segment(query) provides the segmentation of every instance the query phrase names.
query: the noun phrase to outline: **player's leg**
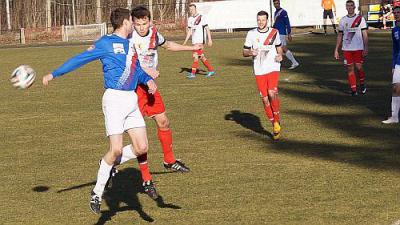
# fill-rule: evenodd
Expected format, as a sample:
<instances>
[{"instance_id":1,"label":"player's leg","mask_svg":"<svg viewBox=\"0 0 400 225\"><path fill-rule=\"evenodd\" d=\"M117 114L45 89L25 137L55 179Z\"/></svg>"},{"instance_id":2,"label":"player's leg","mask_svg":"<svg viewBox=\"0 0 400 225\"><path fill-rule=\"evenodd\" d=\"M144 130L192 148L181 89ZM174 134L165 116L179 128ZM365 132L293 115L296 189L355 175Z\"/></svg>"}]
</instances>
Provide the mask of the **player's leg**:
<instances>
[{"instance_id":1,"label":"player's leg","mask_svg":"<svg viewBox=\"0 0 400 225\"><path fill-rule=\"evenodd\" d=\"M288 48L287 46L286 35L281 35L280 37L281 41L282 49L285 56L290 60L292 65L287 69L294 69L300 65L294 57L292 53Z\"/></svg>"},{"instance_id":2,"label":"player's leg","mask_svg":"<svg viewBox=\"0 0 400 225\"><path fill-rule=\"evenodd\" d=\"M203 50L199 56L200 56L200 59L202 62L206 67L208 71L207 77L211 77L212 76L216 73L215 72L213 68L210 64L209 60L205 57Z\"/></svg>"},{"instance_id":3,"label":"player's leg","mask_svg":"<svg viewBox=\"0 0 400 225\"><path fill-rule=\"evenodd\" d=\"M109 151L105 154L103 158L100 162L99 171L98 169L96 184L93 190L92 189L90 204L90 209L95 213L100 213L101 202L105 187L108 181L110 176L110 172L117 157L121 154L123 140L122 142L123 134L117 134L109 136L110 146Z\"/></svg>"},{"instance_id":4,"label":"player's leg","mask_svg":"<svg viewBox=\"0 0 400 225\"><path fill-rule=\"evenodd\" d=\"M337 34L336 25L334 19L333 11L331 10L330 9L329 15L330 21L331 19L332 26L334 30L335 34Z\"/></svg>"},{"instance_id":5,"label":"player's leg","mask_svg":"<svg viewBox=\"0 0 400 225\"><path fill-rule=\"evenodd\" d=\"M142 184L145 192L149 197L153 199L157 199L158 195L150 173L147 160L148 146L148 142L146 128L144 127L140 127L142 128L137 128L131 129L127 131L131 140L131 143L134 149L140 154L137 158L142 178L143 184Z\"/></svg>"},{"instance_id":6,"label":"player's leg","mask_svg":"<svg viewBox=\"0 0 400 225\"><path fill-rule=\"evenodd\" d=\"M193 62L192 66L191 71L186 77L190 79L195 78L197 70L198 70L199 64L199 56L198 51L193 51L192 58L193 56Z\"/></svg>"},{"instance_id":7,"label":"player's leg","mask_svg":"<svg viewBox=\"0 0 400 225\"><path fill-rule=\"evenodd\" d=\"M355 73L353 56L352 51L343 51L344 63L344 64L346 68L348 81L350 88L350 89L352 96L357 96L356 83L356 78Z\"/></svg>"},{"instance_id":8,"label":"player's leg","mask_svg":"<svg viewBox=\"0 0 400 225\"><path fill-rule=\"evenodd\" d=\"M273 112L268 96L268 88L267 75L255 75L257 87L258 88L262 101L265 114L268 119L271 123L272 124L274 123L274 119Z\"/></svg>"},{"instance_id":9,"label":"player's leg","mask_svg":"<svg viewBox=\"0 0 400 225\"><path fill-rule=\"evenodd\" d=\"M170 127L170 125L169 120L164 110L164 112L154 115L153 118L155 121L157 125L157 132L159 140L161 144L162 149L164 156L164 163L163 161L164 168L171 170L175 172L189 172L190 170L181 160L177 160L174 155L172 147L173 146L172 137L172 133Z\"/></svg>"},{"instance_id":10,"label":"player's leg","mask_svg":"<svg viewBox=\"0 0 400 225\"><path fill-rule=\"evenodd\" d=\"M392 89L392 95L391 108L392 112L390 117L386 120L385 120L381 122L387 124L394 123L398 123L399 121L400 100L400 66L397 66L396 64L396 66L393 73L393 79L392 84L393 82Z\"/></svg>"},{"instance_id":11,"label":"player's leg","mask_svg":"<svg viewBox=\"0 0 400 225\"><path fill-rule=\"evenodd\" d=\"M355 66L357 70L357 74L359 79L360 87L360 93L362 94L366 94L367 90L365 82L365 73L363 67L363 62L362 51L355 51L354 54L354 60Z\"/></svg>"},{"instance_id":12,"label":"player's leg","mask_svg":"<svg viewBox=\"0 0 400 225\"><path fill-rule=\"evenodd\" d=\"M324 9L323 14L323 24L324 34L327 35L327 14L328 16L327 10Z\"/></svg>"},{"instance_id":13,"label":"player's leg","mask_svg":"<svg viewBox=\"0 0 400 225\"><path fill-rule=\"evenodd\" d=\"M280 123L280 102L278 96L278 88L279 76L279 72L272 72L267 76L268 82L268 97L271 103L271 107L273 112L274 121L273 126L273 136L274 140L278 140L280 137L281 128Z\"/></svg>"}]
</instances>

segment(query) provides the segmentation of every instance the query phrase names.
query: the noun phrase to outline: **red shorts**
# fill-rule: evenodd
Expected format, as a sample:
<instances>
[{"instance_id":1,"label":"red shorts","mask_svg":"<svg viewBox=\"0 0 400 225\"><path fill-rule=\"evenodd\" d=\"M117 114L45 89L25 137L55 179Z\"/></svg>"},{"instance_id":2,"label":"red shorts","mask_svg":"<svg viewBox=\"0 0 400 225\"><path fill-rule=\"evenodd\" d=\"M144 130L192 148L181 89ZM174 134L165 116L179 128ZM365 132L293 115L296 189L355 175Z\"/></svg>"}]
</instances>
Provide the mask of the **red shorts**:
<instances>
[{"instance_id":1,"label":"red shorts","mask_svg":"<svg viewBox=\"0 0 400 225\"><path fill-rule=\"evenodd\" d=\"M356 64L362 64L363 62L363 58L362 56L363 50L349 51L347 51L343 50L344 62L345 65L351 65L355 63Z\"/></svg>"},{"instance_id":2,"label":"red shorts","mask_svg":"<svg viewBox=\"0 0 400 225\"><path fill-rule=\"evenodd\" d=\"M278 71L276 71L263 75L256 75L256 80L257 86L261 96L264 97L268 96L268 92L269 90L278 91L279 73Z\"/></svg>"},{"instance_id":3,"label":"red shorts","mask_svg":"<svg viewBox=\"0 0 400 225\"><path fill-rule=\"evenodd\" d=\"M136 91L138 98L138 105L141 112L143 116L146 116L151 117L161 113L165 112L165 107L161 96L158 90L158 88L155 94L149 94L148 91L148 87L145 85L139 84L136 90Z\"/></svg>"},{"instance_id":4,"label":"red shorts","mask_svg":"<svg viewBox=\"0 0 400 225\"><path fill-rule=\"evenodd\" d=\"M204 50L202 49L198 49L200 50L194 50L193 53L193 57L196 53L199 57L200 56L204 55Z\"/></svg>"}]
</instances>

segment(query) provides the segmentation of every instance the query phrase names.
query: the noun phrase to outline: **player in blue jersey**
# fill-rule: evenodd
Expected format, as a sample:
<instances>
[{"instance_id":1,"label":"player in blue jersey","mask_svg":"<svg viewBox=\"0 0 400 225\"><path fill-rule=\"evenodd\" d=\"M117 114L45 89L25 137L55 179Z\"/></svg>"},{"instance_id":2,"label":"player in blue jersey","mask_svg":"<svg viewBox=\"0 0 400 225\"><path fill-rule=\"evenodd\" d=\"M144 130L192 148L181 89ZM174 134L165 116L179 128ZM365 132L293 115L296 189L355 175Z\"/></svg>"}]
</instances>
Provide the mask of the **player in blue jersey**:
<instances>
[{"instance_id":1,"label":"player in blue jersey","mask_svg":"<svg viewBox=\"0 0 400 225\"><path fill-rule=\"evenodd\" d=\"M47 86L51 80L76 69L94 60L99 60L103 63L104 83L105 90L102 101L102 106L105 119L106 133L109 138L110 148L100 162L100 167L98 171L96 184L91 194L90 209L95 213L100 213L101 199L113 165L117 160L121 161L147 153L148 149L148 142L144 119L138 107L137 96L135 92L138 83L147 85L149 89L149 93L155 93L157 87L154 81L149 75L156 77L159 72L153 69L148 69L147 73L141 68L133 45L127 40L128 36L133 30L133 22L128 9L119 8L112 12L110 18L114 30L113 34L104 36L95 42L93 46L84 52L73 57L51 73L43 77L43 85ZM129 134L133 148L122 150L123 144L123 134L125 130Z\"/></svg>"},{"instance_id":2,"label":"player in blue jersey","mask_svg":"<svg viewBox=\"0 0 400 225\"><path fill-rule=\"evenodd\" d=\"M290 50L288 49L287 44L286 37L288 41L292 41L291 30L291 28L289 18L287 13L280 5L280 0L273 0L273 3L276 10L274 14L274 23L273 28L277 29L279 32L282 47L284 55L290 60L292 64L289 68L290 69L294 69L299 66L298 62L295 58Z\"/></svg>"},{"instance_id":3,"label":"player in blue jersey","mask_svg":"<svg viewBox=\"0 0 400 225\"><path fill-rule=\"evenodd\" d=\"M393 13L395 17L396 23L396 27L393 28L392 32L393 48L392 71L393 76L392 83L392 97L391 108L392 110L391 117L381 122L385 124L398 123L399 121L400 98L400 6L396 6L393 10Z\"/></svg>"}]
</instances>

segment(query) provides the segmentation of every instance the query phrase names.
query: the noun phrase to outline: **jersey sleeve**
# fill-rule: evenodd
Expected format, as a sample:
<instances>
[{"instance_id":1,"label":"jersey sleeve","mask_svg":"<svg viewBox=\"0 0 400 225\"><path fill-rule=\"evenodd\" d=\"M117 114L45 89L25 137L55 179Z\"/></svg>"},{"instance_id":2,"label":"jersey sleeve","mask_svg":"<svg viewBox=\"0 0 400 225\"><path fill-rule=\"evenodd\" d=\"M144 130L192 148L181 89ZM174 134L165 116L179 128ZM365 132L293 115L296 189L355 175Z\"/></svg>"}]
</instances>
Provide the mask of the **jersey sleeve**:
<instances>
[{"instance_id":1,"label":"jersey sleeve","mask_svg":"<svg viewBox=\"0 0 400 225\"><path fill-rule=\"evenodd\" d=\"M202 22L203 26L208 26L208 21L207 17L203 15L202 18Z\"/></svg>"},{"instance_id":2,"label":"jersey sleeve","mask_svg":"<svg viewBox=\"0 0 400 225\"><path fill-rule=\"evenodd\" d=\"M365 30L368 29L367 23L366 22L364 18L365 17L362 17L360 25L361 30Z\"/></svg>"},{"instance_id":3,"label":"jersey sleeve","mask_svg":"<svg viewBox=\"0 0 400 225\"><path fill-rule=\"evenodd\" d=\"M251 35L252 36L250 32L248 32L246 37L244 45L244 49L251 49L252 47L252 39Z\"/></svg>"},{"instance_id":4,"label":"jersey sleeve","mask_svg":"<svg viewBox=\"0 0 400 225\"><path fill-rule=\"evenodd\" d=\"M291 34L291 28L290 21L288 15L286 11L284 11L284 15L282 15L285 25L285 29L287 30L287 34Z\"/></svg>"},{"instance_id":5,"label":"jersey sleeve","mask_svg":"<svg viewBox=\"0 0 400 225\"><path fill-rule=\"evenodd\" d=\"M339 30L339 32L343 33L344 29L343 19L342 18L339 22L338 32Z\"/></svg>"},{"instance_id":6,"label":"jersey sleeve","mask_svg":"<svg viewBox=\"0 0 400 225\"><path fill-rule=\"evenodd\" d=\"M190 17L189 19L188 17L187 24L188 28L192 28L192 17Z\"/></svg>"},{"instance_id":7,"label":"jersey sleeve","mask_svg":"<svg viewBox=\"0 0 400 225\"><path fill-rule=\"evenodd\" d=\"M163 46L161 45L165 44L166 40L162 34L158 32L157 31L158 46Z\"/></svg>"},{"instance_id":8,"label":"jersey sleeve","mask_svg":"<svg viewBox=\"0 0 400 225\"><path fill-rule=\"evenodd\" d=\"M279 31L277 31L276 37L273 44L274 45L277 47L281 46L281 41Z\"/></svg>"},{"instance_id":9,"label":"jersey sleeve","mask_svg":"<svg viewBox=\"0 0 400 225\"><path fill-rule=\"evenodd\" d=\"M95 42L93 47L90 48L82 53L79 54L71 58L55 70L52 73L53 77L58 77L77 69L82 66L86 64L95 60L100 59L107 53L106 49L102 46L101 40Z\"/></svg>"}]
</instances>

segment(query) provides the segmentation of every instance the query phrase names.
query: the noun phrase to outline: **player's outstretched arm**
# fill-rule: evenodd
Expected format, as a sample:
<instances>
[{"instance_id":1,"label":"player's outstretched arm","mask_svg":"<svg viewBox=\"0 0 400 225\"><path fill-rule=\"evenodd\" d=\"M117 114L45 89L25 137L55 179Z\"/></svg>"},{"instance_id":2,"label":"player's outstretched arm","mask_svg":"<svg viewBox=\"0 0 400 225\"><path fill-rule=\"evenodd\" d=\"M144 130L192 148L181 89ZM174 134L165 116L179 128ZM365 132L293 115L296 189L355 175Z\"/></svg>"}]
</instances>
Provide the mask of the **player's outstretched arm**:
<instances>
[{"instance_id":1,"label":"player's outstretched arm","mask_svg":"<svg viewBox=\"0 0 400 225\"><path fill-rule=\"evenodd\" d=\"M166 41L161 47L165 48L166 50L173 51L191 51L200 50L202 48L201 44L197 44L192 46L187 46L179 44L175 42L170 41Z\"/></svg>"}]
</instances>

